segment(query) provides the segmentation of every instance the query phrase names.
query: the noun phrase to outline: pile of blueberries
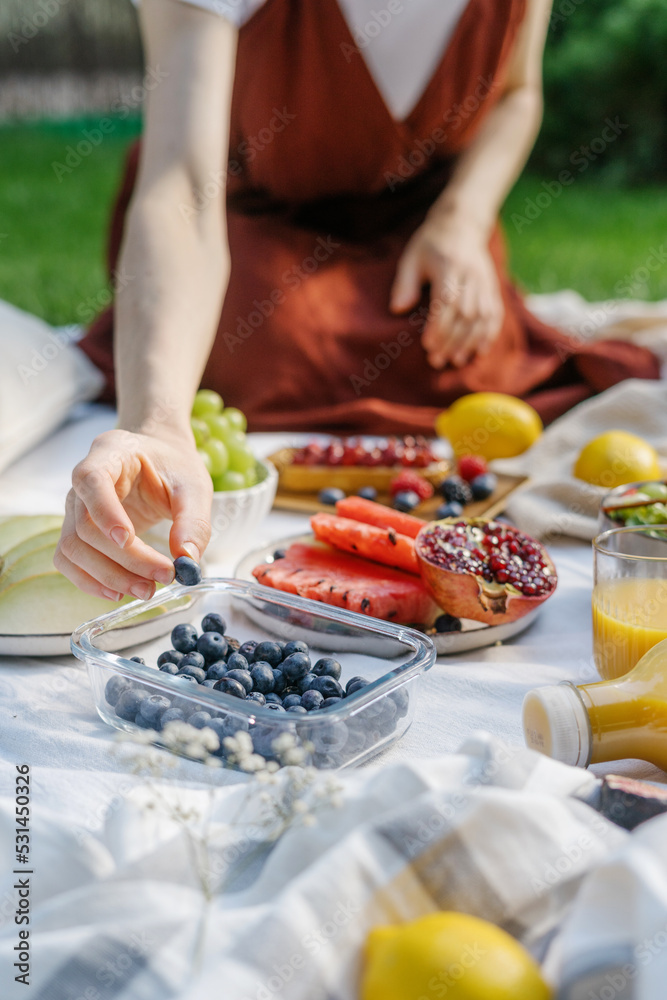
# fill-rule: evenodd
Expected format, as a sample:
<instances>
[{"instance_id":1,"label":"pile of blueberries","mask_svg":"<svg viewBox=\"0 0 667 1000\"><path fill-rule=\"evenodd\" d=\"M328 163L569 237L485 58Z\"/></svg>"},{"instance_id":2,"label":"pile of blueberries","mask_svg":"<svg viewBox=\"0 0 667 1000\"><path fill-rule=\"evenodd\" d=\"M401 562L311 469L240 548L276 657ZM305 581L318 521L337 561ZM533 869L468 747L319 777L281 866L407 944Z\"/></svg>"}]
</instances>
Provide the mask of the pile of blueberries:
<instances>
[{"instance_id":1,"label":"pile of blueberries","mask_svg":"<svg viewBox=\"0 0 667 1000\"><path fill-rule=\"evenodd\" d=\"M185 688L208 687L262 708L293 717L295 725L291 730L299 742L308 741L314 748L312 763L320 767L338 767L395 730L398 721L408 710L408 695L403 687L365 708L357 721L332 721L327 725L308 725L303 718L336 705L368 684L368 680L359 676L352 677L343 688L340 682L341 665L335 658L325 656L312 663L308 645L302 639L285 642L270 640L241 642L226 634L227 624L219 614L208 614L203 618L201 635L192 624L178 624L171 632L172 648L160 654L157 661L160 671L170 674ZM105 699L119 718L144 728L159 731L171 721L186 721L197 728L211 728L221 741L217 756L225 757L223 739L243 729L251 734L255 751L267 759L276 759L271 744L282 730L265 718L246 720L224 710L201 710L187 695L167 697L115 674L105 687ZM140 657L132 657L135 661L145 663Z\"/></svg>"}]
</instances>

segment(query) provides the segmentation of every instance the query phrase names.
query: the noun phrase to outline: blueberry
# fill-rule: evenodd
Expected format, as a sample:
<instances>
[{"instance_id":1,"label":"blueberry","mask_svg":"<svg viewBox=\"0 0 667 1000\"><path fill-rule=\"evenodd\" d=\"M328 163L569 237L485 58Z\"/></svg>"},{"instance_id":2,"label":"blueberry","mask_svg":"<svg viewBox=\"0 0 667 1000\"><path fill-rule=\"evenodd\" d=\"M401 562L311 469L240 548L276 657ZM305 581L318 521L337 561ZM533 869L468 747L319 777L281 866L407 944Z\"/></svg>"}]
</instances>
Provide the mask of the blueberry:
<instances>
[{"instance_id":1,"label":"blueberry","mask_svg":"<svg viewBox=\"0 0 667 1000\"><path fill-rule=\"evenodd\" d=\"M146 661L142 658L138 656L134 656L130 658L131 661L139 663L143 665L146 665Z\"/></svg>"},{"instance_id":2,"label":"blueberry","mask_svg":"<svg viewBox=\"0 0 667 1000\"><path fill-rule=\"evenodd\" d=\"M411 490L397 492L393 499L393 505L395 509L404 512L409 512L419 505L421 500L418 494Z\"/></svg>"},{"instance_id":3,"label":"blueberry","mask_svg":"<svg viewBox=\"0 0 667 1000\"><path fill-rule=\"evenodd\" d=\"M341 666L339 662L333 658L329 657L323 657L316 662L312 668L312 672L318 676L330 676L339 681L341 673Z\"/></svg>"},{"instance_id":4,"label":"blueberry","mask_svg":"<svg viewBox=\"0 0 667 1000\"><path fill-rule=\"evenodd\" d=\"M202 729L208 726L211 720L211 716L209 712L200 710L192 714L188 719L188 723L198 729Z\"/></svg>"},{"instance_id":5,"label":"blueberry","mask_svg":"<svg viewBox=\"0 0 667 1000\"><path fill-rule=\"evenodd\" d=\"M224 738L230 734L228 730L229 721L219 718L211 718L206 725L206 728L212 730L218 738L219 744L219 749L212 752L216 756L222 756L224 751L222 745Z\"/></svg>"},{"instance_id":6,"label":"blueberry","mask_svg":"<svg viewBox=\"0 0 667 1000\"><path fill-rule=\"evenodd\" d=\"M457 518L461 516L463 512L463 507L458 501L451 501L440 505L437 509L434 517L438 520L448 518Z\"/></svg>"},{"instance_id":7,"label":"blueberry","mask_svg":"<svg viewBox=\"0 0 667 1000\"><path fill-rule=\"evenodd\" d=\"M324 699L322 694L316 690L311 689L306 691L301 698L301 705L309 712L321 708Z\"/></svg>"},{"instance_id":8,"label":"blueberry","mask_svg":"<svg viewBox=\"0 0 667 1000\"><path fill-rule=\"evenodd\" d=\"M286 709L288 709L291 707L301 705L301 695L295 693L293 694L288 694L283 700L283 704Z\"/></svg>"},{"instance_id":9,"label":"blueberry","mask_svg":"<svg viewBox=\"0 0 667 1000\"><path fill-rule=\"evenodd\" d=\"M449 502L454 501L463 507L472 501L473 495L469 484L459 476L454 475L448 477L441 482L438 488L444 500Z\"/></svg>"},{"instance_id":10,"label":"blueberry","mask_svg":"<svg viewBox=\"0 0 667 1000\"><path fill-rule=\"evenodd\" d=\"M313 755L313 765L319 769L336 769L342 765L342 759L338 754L322 753L317 753Z\"/></svg>"},{"instance_id":11,"label":"blueberry","mask_svg":"<svg viewBox=\"0 0 667 1000\"><path fill-rule=\"evenodd\" d=\"M277 548L273 553L273 560L279 560L286 557L286 550L281 548Z\"/></svg>"},{"instance_id":12,"label":"blueberry","mask_svg":"<svg viewBox=\"0 0 667 1000\"><path fill-rule=\"evenodd\" d=\"M200 584L202 577L201 569L198 563L189 557L180 556L174 562L175 578L178 583L188 587Z\"/></svg>"},{"instance_id":13,"label":"blueberry","mask_svg":"<svg viewBox=\"0 0 667 1000\"><path fill-rule=\"evenodd\" d=\"M179 673L173 678L178 682L199 684L198 679L194 676L192 676L188 673L184 673L179 671ZM200 669L198 668L191 668L194 669Z\"/></svg>"},{"instance_id":14,"label":"blueberry","mask_svg":"<svg viewBox=\"0 0 667 1000\"><path fill-rule=\"evenodd\" d=\"M215 632L204 632L197 641L197 650L203 657L206 663L212 663L225 657L227 653L228 647L227 641L221 633Z\"/></svg>"},{"instance_id":15,"label":"blueberry","mask_svg":"<svg viewBox=\"0 0 667 1000\"><path fill-rule=\"evenodd\" d=\"M264 661L268 662L270 666L274 667L281 663L283 659L283 653L282 648L277 642L267 641L262 641L256 646L255 653L255 662Z\"/></svg>"},{"instance_id":16,"label":"blueberry","mask_svg":"<svg viewBox=\"0 0 667 1000\"><path fill-rule=\"evenodd\" d=\"M296 689L301 695L311 688L312 684L318 678L312 671L307 673L304 677L300 678L296 685Z\"/></svg>"},{"instance_id":17,"label":"blueberry","mask_svg":"<svg viewBox=\"0 0 667 1000\"><path fill-rule=\"evenodd\" d=\"M342 489L331 487L320 490L318 494L318 500L320 504L334 506L339 501L345 499L346 494Z\"/></svg>"},{"instance_id":18,"label":"blueberry","mask_svg":"<svg viewBox=\"0 0 667 1000\"><path fill-rule=\"evenodd\" d=\"M159 726L162 730L169 722L176 721L180 722L185 720L184 712L180 709L175 707L172 707L163 712L159 720Z\"/></svg>"},{"instance_id":19,"label":"blueberry","mask_svg":"<svg viewBox=\"0 0 667 1000\"><path fill-rule=\"evenodd\" d=\"M246 689L239 681L232 678L225 677L215 683L214 689L226 694L236 697L240 699L245 699L246 695Z\"/></svg>"},{"instance_id":20,"label":"blueberry","mask_svg":"<svg viewBox=\"0 0 667 1000\"><path fill-rule=\"evenodd\" d=\"M108 681L105 688L105 697L108 704L115 706L123 692L132 686L129 680L119 675L113 675Z\"/></svg>"},{"instance_id":21,"label":"blueberry","mask_svg":"<svg viewBox=\"0 0 667 1000\"><path fill-rule=\"evenodd\" d=\"M206 674L207 679L219 680L227 674L227 664L222 660L213 663L208 666Z\"/></svg>"},{"instance_id":22,"label":"blueberry","mask_svg":"<svg viewBox=\"0 0 667 1000\"><path fill-rule=\"evenodd\" d=\"M145 696L145 691L138 688L128 687L121 692L115 704L116 715L122 719L133 722L140 709L141 703Z\"/></svg>"},{"instance_id":23,"label":"blueberry","mask_svg":"<svg viewBox=\"0 0 667 1000\"><path fill-rule=\"evenodd\" d=\"M298 704L294 704L287 708L287 712L290 712L296 714L300 714L307 715L308 713L307 709L302 706L303 705Z\"/></svg>"},{"instance_id":24,"label":"blueberry","mask_svg":"<svg viewBox=\"0 0 667 1000\"><path fill-rule=\"evenodd\" d=\"M381 701L381 711L374 721L380 730L381 734L384 736L388 735L395 730L397 722L397 704L392 700L388 698Z\"/></svg>"},{"instance_id":25,"label":"blueberry","mask_svg":"<svg viewBox=\"0 0 667 1000\"><path fill-rule=\"evenodd\" d=\"M170 661L166 661L160 668L161 671L171 675L175 675L178 674L179 668L176 663Z\"/></svg>"},{"instance_id":26,"label":"blueberry","mask_svg":"<svg viewBox=\"0 0 667 1000\"><path fill-rule=\"evenodd\" d=\"M225 678L236 681L242 685L245 690L246 694L251 692L253 689L253 681L250 673L246 670L235 668L228 671Z\"/></svg>"},{"instance_id":27,"label":"blueberry","mask_svg":"<svg viewBox=\"0 0 667 1000\"><path fill-rule=\"evenodd\" d=\"M186 654L179 665L179 671L183 670L187 667L195 667L201 669L205 669L205 660L201 653L194 651L193 652Z\"/></svg>"},{"instance_id":28,"label":"blueberry","mask_svg":"<svg viewBox=\"0 0 667 1000\"><path fill-rule=\"evenodd\" d=\"M191 676L198 684L202 684L206 677L206 672L201 668L197 666L187 665L179 670L177 676Z\"/></svg>"},{"instance_id":29,"label":"blueberry","mask_svg":"<svg viewBox=\"0 0 667 1000\"><path fill-rule=\"evenodd\" d=\"M470 482L470 489L475 500L484 500L491 496L496 489L498 480L495 474L488 472L477 476Z\"/></svg>"},{"instance_id":30,"label":"blueberry","mask_svg":"<svg viewBox=\"0 0 667 1000\"><path fill-rule=\"evenodd\" d=\"M396 717L401 718L406 715L409 707L409 692L403 687L391 692L389 696L396 706Z\"/></svg>"},{"instance_id":31,"label":"blueberry","mask_svg":"<svg viewBox=\"0 0 667 1000\"><path fill-rule=\"evenodd\" d=\"M175 649L168 650L158 655L157 664L160 669L166 663L171 663L179 666L185 654ZM196 645L192 645L192 649L196 648Z\"/></svg>"},{"instance_id":32,"label":"blueberry","mask_svg":"<svg viewBox=\"0 0 667 1000\"><path fill-rule=\"evenodd\" d=\"M334 753L340 751L344 746L348 738L348 733L346 725L342 722L333 722L333 721L324 726L314 725L311 737L312 742L317 753Z\"/></svg>"},{"instance_id":33,"label":"blueberry","mask_svg":"<svg viewBox=\"0 0 667 1000\"><path fill-rule=\"evenodd\" d=\"M147 721L139 711L136 716L134 720L136 725L143 729L151 729L155 728L152 724Z\"/></svg>"},{"instance_id":34,"label":"blueberry","mask_svg":"<svg viewBox=\"0 0 667 1000\"><path fill-rule=\"evenodd\" d=\"M254 640L249 640L240 645L238 652L245 657L249 664L254 663L255 651L258 643Z\"/></svg>"},{"instance_id":35,"label":"blueberry","mask_svg":"<svg viewBox=\"0 0 667 1000\"><path fill-rule=\"evenodd\" d=\"M227 643L228 653L239 652L241 644L239 639L229 636L225 636Z\"/></svg>"},{"instance_id":36,"label":"blueberry","mask_svg":"<svg viewBox=\"0 0 667 1000\"><path fill-rule=\"evenodd\" d=\"M283 699L275 692L271 692L265 696L266 701L267 705L270 704L283 704Z\"/></svg>"},{"instance_id":37,"label":"blueberry","mask_svg":"<svg viewBox=\"0 0 667 1000\"><path fill-rule=\"evenodd\" d=\"M228 670L232 670L235 669L247 671L249 670L249 663L245 656L244 656L238 652L234 652L230 655L229 655L226 662Z\"/></svg>"},{"instance_id":38,"label":"blueberry","mask_svg":"<svg viewBox=\"0 0 667 1000\"><path fill-rule=\"evenodd\" d=\"M276 702L266 702L266 708L276 711L281 712L285 712L286 710L283 705Z\"/></svg>"},{"instance_id":39,"label":"blueberry","mask_svg":"<svg viewBox=\"0 0 667 1000\"><path fill-rule=\"evenodd\" d=\"M313 690L320 693L324 698L333 697L343 697L343 690L340 684L335 678L326 675L317 677L310 686L309 691Z\"/></svg>"},{"instance_id":40,"label":"blueberry","mask_svg":"<svg viewBox=\"0 0 667 1000\"><path fill-rule=\"evenodd\" d=\"M344 748L345 756L349 759L362 751L366 745L366 737L362 728L353 728L348 725L348 736Z\"/></svg>"},{"instance_id":41,"label":"blueberry","mask_svg":"<svg viewBox=\"0 0 667 1000\"><path fill-rule=\"evenodd\" d=\"M284 659L295 653L300 653L309 654L309 647L303 640L293 640L288 642L284 646L283 653Z\"/></svg>"},{"instance_id":42,"label":"blueberry","mask_svg":"<svg viewBox=\"0 0 667 1000\"><path fill-rule=\"evenodd\" d=\"M354 676L348 680L345 690L345 695L348 696L368 685L370 681L360 676Z\"/></svg>"},{"instance_id":43,"label":"blueberry","mask_svg":"<svg viewBox=\"0 0 667 1000\"><path fill-rule=\"evenodd\" d=\"M285 677L288 682L296 682L308 674L311 670L311 662L309 657L306 653L300 652L295 652L285 658L281 665L281 669Z\"/></svg>"},{"instance_id":44,"label":"blueberry","mask_svg":"<svg viewBox=\"0 0 667 1000\"><path fill-rule=\"evenodd\" d=\"M434 626L437 633L441 633L458 632L462 630L462 624L460 619L447 613L442 613L435 621Z\"/></svg>"},{"instance_id":45,"label":"blueberry","mask_svg":"<svg viewBox=\"0 0 667 1000\"><path fill-rule=\"evenodd\" d=\"M257 691L253 691L247 695L246 700L254 702L263 707L266 703L266 697L261 692L256 690Z\"/></svg>"},{"instance_id":46,"label":"blueberry","mask_svg":"<svg viewBox=\"0 0 667 1000\"><path fill-rule=\"evenodd\" d=\"M202 683L202 685L211 688L213 688L217 682L217 679L210 678L206 678Z\"/></svg>"},{"instance_id":47,"label":"blueberry","mask_svg":"<svg viewBox=\"0 0 667 1000\"><path fill-rule=\"evenodd\" d=\"M273 689L276 694L280 694L284 692L287 685L287 682L281 669L273 669L274 688ZM254 666L260 666L260 663L255 663Z\"/></svg>"},{"instance_id":48,"label":"blueberry","mask_svg":"<svg viewBox=\"0 0 667 1000\"><path fill-rule=\"evenodd\" d=\"M179 624L174 627L171 634L171 639L172 645L176 651L183 653L188 653L196 649L197 640L198 634L196 629L191 624Z\"/></svg>"},{"instance_id":49,"label":"blueberry","mask_svg":"<svg viewBox=\"0 0 667 1000\"><path fill-rule=\"evenodd\" d=\"M366 486L358 489L357 495L362 498L372 501L376 501L378 493L376 488L372 486Z\"/></svg>"},{"instance_id":50,"label":"blueberry","mask_svg":"<svg viewBox=\"0 0 667 1000\"><path fill-rule=\"evenodd\" d=\"M340 703L343 699L338 696L331 696L324 699L320 708L324 709L334 707Z\"/></svg>"},{"instance_id":51,"label":"blueberry","mask_svg":"<svg viewBox=\"0 0 667 1000\"><path fill-rule=\"evenodd\" d=\"M170 700L163 696L157 695L151 695L143 699L140 706L140 713L150 726L157 729L160 718L165 711L170 708L171 704Z\"/></svg>"},{"instance_id":52,"label":"blueberry","mask_svg":"<svg viewBox=\"0 0 667 1000\"><path fill-rule=\"evenodd\" d=\"M215 632L224 635L227 628L227 624L224 618L218 614L214 613L208 613L203 619L201 625L201 629L203 633L208 632Z\"/></svg>"},{"instance_id":53,"label":"blueberry","mask_svg":"<svg viewBox=\"0 0 667 1000\"><path fill-rule=\"evenodd\" d=\"M255 690L263 694L267 694L274 690L275 683L273 669L267 664L255 664L250 671L250 675Z\"/></svg>"}]
</instances>

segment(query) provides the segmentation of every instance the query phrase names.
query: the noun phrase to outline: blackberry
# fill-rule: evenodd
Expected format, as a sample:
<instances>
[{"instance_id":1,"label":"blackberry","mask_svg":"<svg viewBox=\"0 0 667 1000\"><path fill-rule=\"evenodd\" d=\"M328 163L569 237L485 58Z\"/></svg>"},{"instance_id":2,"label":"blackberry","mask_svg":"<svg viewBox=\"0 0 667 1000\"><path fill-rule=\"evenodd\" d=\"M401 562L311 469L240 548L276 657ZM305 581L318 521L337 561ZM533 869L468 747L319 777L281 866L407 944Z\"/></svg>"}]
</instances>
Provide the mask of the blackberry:
<instances>
[{"instance_id":1,"label":"blackberry","mask_svg":"<svg viewBox=\"0 0 667 1000\"><path fill-rule=\"evenodd\" d=\"M449 502L455 502L464 506L472 502L473 498L473 494L469 485L459 476L450 476L441 482L439 486L439 490L444 499Z\"/></svg>"}]
</instances>

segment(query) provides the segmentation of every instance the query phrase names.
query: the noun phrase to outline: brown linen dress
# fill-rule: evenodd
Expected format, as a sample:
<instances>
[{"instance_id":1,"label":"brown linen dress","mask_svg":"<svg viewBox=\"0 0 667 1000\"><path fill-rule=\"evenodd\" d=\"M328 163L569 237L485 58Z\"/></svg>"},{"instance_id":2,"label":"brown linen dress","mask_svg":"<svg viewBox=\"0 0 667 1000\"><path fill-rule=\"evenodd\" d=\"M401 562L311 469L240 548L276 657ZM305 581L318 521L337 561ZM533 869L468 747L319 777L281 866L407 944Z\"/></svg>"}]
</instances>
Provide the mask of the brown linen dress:
<instances>
[{"instance_id":1,"label":"brown linen dress","mask_svg":"<svg viewBox=\"0 0 667 1000\"><path fill-rule=\"evenodd\" d=\"M388 302L397 262L408 240L446 184L458 154L470 144L483 120L501 95L505 70L526 0L470 0L461 17L424 92L405 120L396 122L386 106L336 0L268 0L240 30L227 172L228 230L232 269L217 336L201 383L246 412L251 430L325 430L378 432L431 432L435 415L463 393L485 390L506 392L528 399L548 422L581 400L628 377L659 378L659 363L649 351L617 340L585 346L535 319L506 275L502 238L497 230L489 243L500 281L505 311L502 329L490 352L461 368L431 369L419 340L429 296L409 315L398 317L389 313ZM81 346L107 377L106 399L113 399L112 309L97 318ZM109 263L115 267L138 160L137 147L131 152L112 227Z\"/></svg>"}]
</instances>

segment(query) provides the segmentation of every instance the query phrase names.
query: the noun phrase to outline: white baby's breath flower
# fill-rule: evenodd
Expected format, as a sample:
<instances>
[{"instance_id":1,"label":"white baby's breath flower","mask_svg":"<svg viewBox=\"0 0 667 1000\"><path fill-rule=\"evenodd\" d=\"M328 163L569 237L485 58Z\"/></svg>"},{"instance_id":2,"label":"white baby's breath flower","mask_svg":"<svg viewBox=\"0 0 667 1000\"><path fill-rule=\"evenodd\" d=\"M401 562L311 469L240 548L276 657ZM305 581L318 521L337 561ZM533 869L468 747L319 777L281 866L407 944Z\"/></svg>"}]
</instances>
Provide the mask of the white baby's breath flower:
<instances>
[{"instance_id":1,"label":"white baby's breath flower","mask_svg":"<svg viewBox=\"0 0 667 1000\"><path fill-rule=\"evenodd\" d=\"M250 773L264 770L266 765L265 758L257 754L249 754L241 757L238 761L238 763L241 769Z\"/></svg>"},{"instance_id":2,"label":"white baby's breath flower","mask_svg":"<svg viewBox=\"0 0 667 1000\"><path fill-rule=\"evenodd\" d=\"M275 753L279 755L290 750L296 746L296 741L292 733L285 732L276 737L272 742L272 747Z\"/></svg>"},{"instance_id":3,"label":"white baby's breath flower","mask_svg":"<svg viewBox=\"0 0 667 1000\"><path fill-rule=\"evenodd\" d=\"M316 820L315 816L309 813L303 816L301 820L302 825L307 827L311 827L316 824Z\"/></svg>"},{"instance_id":4,"label":"white baby's breath flower","mask_svg":"<svg viewBox=\"0 0 667 1000\"><path fill-rule=\"evenodd\" d=\"M158 736L157 732L151 729L141 729L134 732L128 732L122 731L117 733L115 738L119 742L131 742L140 745L147 745L152 743Z\"/></svg>"},{"instance_id":5,"label":"white baby's breath flower","mask_svg":"<svg viewBox=\"0 0 667 1000\"><path fill-rule=\"evenodd\" d=\"M293 804L293 812L296 814L304 814L308 812L308 807L306 803L301 799L297 799Z\"/></svg>"}]
</instances>

